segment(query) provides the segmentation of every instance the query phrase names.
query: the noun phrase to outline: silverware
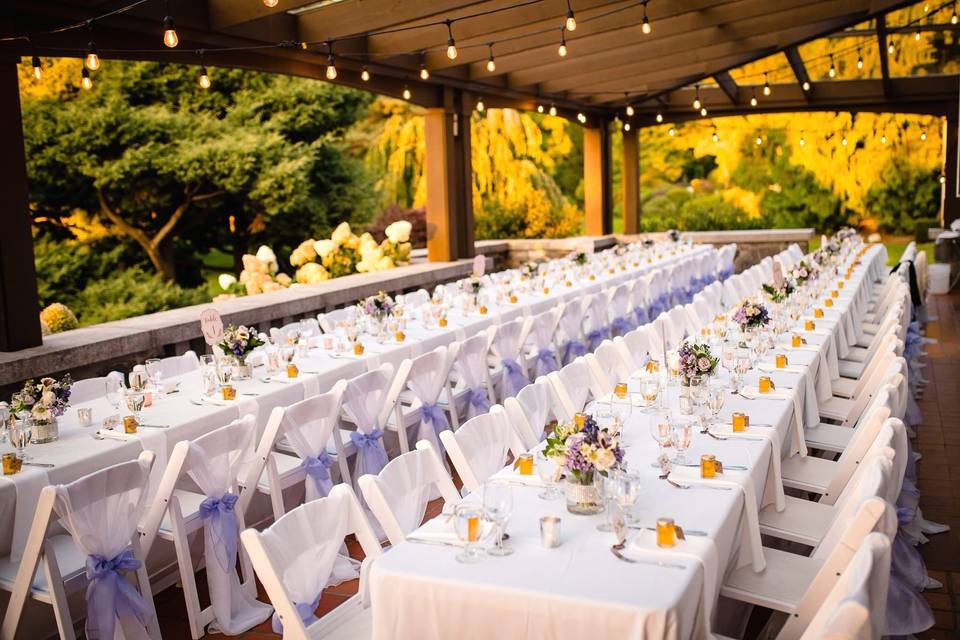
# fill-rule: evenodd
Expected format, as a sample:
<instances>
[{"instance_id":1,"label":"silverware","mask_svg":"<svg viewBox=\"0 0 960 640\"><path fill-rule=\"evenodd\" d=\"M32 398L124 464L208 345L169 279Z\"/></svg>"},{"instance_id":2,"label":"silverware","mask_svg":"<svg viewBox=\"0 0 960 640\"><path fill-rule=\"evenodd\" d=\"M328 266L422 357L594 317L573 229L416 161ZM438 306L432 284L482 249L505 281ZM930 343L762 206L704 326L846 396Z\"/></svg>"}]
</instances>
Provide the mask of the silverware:
<instances>
[{"instance_id":1,"label":"silverware","mask_svg":"<svg viewBox=\"0 0 960 640\"><path fill-rule=\"evenodd\" d=\"M411 543L418 544L434 546L441 546L459 548L462 546L456 543L443 541L439 540L427 540L412 538L407 538L406 541Z\"/></svg>"},{"instance_id":2,"label":"silverware","mask_svg":"<svg viewBox=\"0 0 960 640\"><path fill-rule=\"evenodd\" d=\"M241 392L240 395L245 396L249 396L253 397L260 396L261 394L257 392Z\"/></svg>"},{"instance_id":3,"label":"silverware","mask_svg":"<svg viewBox=\"0 0 960 640\"><path fill-rule=\"evenodd\" d=\"M700 433L708 435L713 438L717 440L726 440L733 439L753 441L762 441L766 438L759 437L755 437L735 435L720 436L715 434L709 430L702 430Z\"/></svg>"},{"instance_id":4,"label":"silverware","mask_svg":"<svg viewBox=\"0 0 960 640\"><path fill-rule=\"evenodd\" d=\"M642 564L667 568L671 568L684 570L687 568L685 564L634 558L629 558L622 554L621 550L623 547L619 545L612 545L611 550L612 554L619 559L625 562L635 564Z\"/></svg>"},{"instance_id":5,"label":"silverware","mask_svg":"<svg viewBox=\"0 0 960 640\"><path fill-rule=\"evenodd\" d=\"M683 531L684 535L689 535L701 537L709 536L707 532L699 530L694 530L688 529L684 526ZM644 526L640 525L628 525L628 529L639 530L644 530L653 532L657 531L655 527Z\"/></svg>"},{"instance_id":6,"label":"silverware","mask_svg":"<svg viewBox=\"0 0 960 640\"><path fill-rule=\"evenodd\" d=\"M139 423L138 428L142 427L145 428L151 428L166 429L170 427L170 425L162 425L144 424L140 424Z\"/></svg>"},{"instance_id":7,"label":"silverware","mask_svg":"<svg viewBox=\"0 0 960 640\"><path fill-rule=\"evenodd\" d=\"M661 478L666 480L670 485L683 490L700 489L730 491L731 487L721 486L714 486L699 484L697 485L681 484L674 481L668 476L661 476Z\"/></svg>"},{"instance_id":8,"label":"silverware","mask_svg":"<svg viewBox=\"0 0 960 640\"><path fill-rule=\"evenodd\" d=\"M30 466L44 468L54 468L55 466L54 464L50 463L30 462L28 461L21 461L21 464L25 466Z\"/></svg>"},{"instance_id":9,"label":"silverware","mask_svg":"<svg viewBox=\"0 0 960 640\"><path fill-rule=\"evenodd\" d=\"M723 462L723 468L725 469L745 471L750 470L747 466L727 464ZM676 466L692 468L700 468L701 465L698 463L692 463L678 464L674 463Z\"/></svg>"}]
</instances>

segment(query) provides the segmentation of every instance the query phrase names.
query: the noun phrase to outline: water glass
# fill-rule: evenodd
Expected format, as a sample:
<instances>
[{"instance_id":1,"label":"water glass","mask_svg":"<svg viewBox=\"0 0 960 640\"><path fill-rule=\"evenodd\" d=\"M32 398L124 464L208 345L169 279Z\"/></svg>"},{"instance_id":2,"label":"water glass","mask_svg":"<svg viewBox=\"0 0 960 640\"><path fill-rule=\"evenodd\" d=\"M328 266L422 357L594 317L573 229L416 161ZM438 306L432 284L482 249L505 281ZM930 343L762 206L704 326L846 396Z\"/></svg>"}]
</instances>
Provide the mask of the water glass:
<instances>
[{"instance_id":1,"label":"water glass","mask_svg":"<svg viewBox=\"0 0 960 640\"><path fill-rule=\"evenodd\" d=\"M535 461L537 473L544 485L544 490L538 494L539 499L550 500L561 498L562 494L557 486L558 478L558 468L556 464L544 455L543 450L537 453Z\"/></svg>"},{"instance_id":2,"label":"water glass","mask_svg":"<svg viewBox=\"0 0 960 640\"><path fill-rule=\"evenodd\" d=\"M219 385L224 386L228 385L232 379L235 369L238 365L237 359L232 356L224 355L217 358L215 371Z\"/></svg>"},{"instance_id":3,"label":"water glass","mask_svg":"<svg viewBox=\"0 0 960 640\"><path fill-rule=\"evenodd\" d=\"M690 423L673 423L671 426L671 436L676 452L674 463L680 465L686 464L686 453L689 448L692 437L692 427Z\"/></svg>"},{"instance_id":4,"label":"water glass","mask_svg":"<svg viewBox=\"0 0 960 640\"><path fill-rule=\"evenodd\" d=\"M640 393L645 403L643 413L651 413L656 406L660 391L660 380L658 376L654 375L646 375L641 378L640 383Z\"/></svg>"},{"instance_id":5,"label":"water glass","mask_svg":"<svg viewBox=\"0 0 960 640\"><path fill-rule=\"evenodd\" d=\"M138 425L141 421L141 417L140 414L143 408L145 400L145 393L141 390L132 389L127 391L126 396L126 403L127 407L132 413Z\"/></svg>"},{"instance_id":6,"label":"water glass","mask_svg":"<svg viewBox=\"0 0 960 640\"><path fill-rule=\"evenodd\" d=\"M464 544L463 549L455 558L459 562L469 564L480 562L484 551L478 546L481 539L481 527L484 511L482 507L474 504L460 504L454 508L454 528L458 538Z\"/></svg>"},{"instance_id":7,"label":"water glass","mask_svg":"<svg viewBox=\"0 0 960 640\"><path fill-rule=\"evenodd\" d=\"M635 473L620 473L616 481L614 487L614 501L620 509L626 521L631 523L635 520L632 510L640 496L642 488L641 477Z\"/></svg>"},{"instance_id":8,"label":"water glass","mask_svg":"<svg viewBox=\"0 0 960 640\"><path fill-rule=\"evenodd\" d=\"M122 375L110 375L106 377L105 386L105 396L107 400L114 408L118 413L125 394L125 387Z\"/></svg>"},{"instance_id":9,"label":"water glass","mask_svg":"<svg viewBox=\"0 0 960 640\"><path fill-rule=\"evenodd\" d=\"M503 538L505 526L511 514L513 505L512 494L512 488L509 483L501 481L487 481L483 486L483 505L487 518L496 526L496 543L494 547L487 550L488 555L505 556L513 553L513 549L503 545Z\"/></svg>"},{"instance_id":10,"label":"water glass","mask_svg":"<svg viewBox=\"0 0 960 640\"><path fill-rule=\"evenodd\" d=\"M17 451L17 457L22 460L30 459L32 457L25 453L26 446L30 443L32 435L32 418L29 413L24 411L19 413L9 429L9 435L10 441Z\"/></svg>"},{"instance_id":11,"label":"water glass","mask_svg":"<svg viewBox=\"0 0 960 640\"><path fill-rule=\"evenodd\" d=\"M159 395L162 391L162 364L160 359L153 358L145 360L145 366L149 379L153 386L155 391Z\"/></svg>"},{"instance_id":12,"label":"water glass","mask_svg":"<svg viewBox=\"0 0 960 640\"><path fill-rule=\"evenodd\" d=\"M664 411L658 411L650 418L650 430L652 438L658 443L659 449L659 454L662 454L665 446L669 443L671 436L670 430L669 415Z\"/></svg>"}]
</instances>

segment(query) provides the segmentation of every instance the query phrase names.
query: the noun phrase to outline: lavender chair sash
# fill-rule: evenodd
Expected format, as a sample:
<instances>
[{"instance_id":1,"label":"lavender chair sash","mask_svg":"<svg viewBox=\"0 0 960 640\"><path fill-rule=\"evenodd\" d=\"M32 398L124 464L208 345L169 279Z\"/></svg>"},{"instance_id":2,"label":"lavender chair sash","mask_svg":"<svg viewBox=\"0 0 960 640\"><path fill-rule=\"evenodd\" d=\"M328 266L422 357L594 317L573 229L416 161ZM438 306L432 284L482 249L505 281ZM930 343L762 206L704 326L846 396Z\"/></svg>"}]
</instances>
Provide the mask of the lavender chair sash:
<instances>
[{"instance_id":1,"label":"lavender chair sash","mask_svg":"<svg viewBox=\"0 0 960 640\"><path fill-rule=\"evenodd\" d=\"M592 349L595 349L605 338L609 336L610 329L606 325L592 330L587 333L586 337Z\"/></svg>"},{"instance_id":2,"label":"lavender chair sash","mask_svg":"<svg viewBox=\"0 0 960 640\"><path fill-rule=\"evenodd\" d=\"M489 397L487 391L484 387L476 387L467 390L468 410L468 416L471 417L489 412L490 406Z\"/></svg>"},{"instance_id":3,"label":"lavender chair sash","mask_svg":"<svg viewBox=\"0 0 960 640\"><path fill-rule=\"evenodd\" d=\"M354 430L350 435L351 441L358 450L358 475L369 474L376 475L385 467L389 460L382 442L383 432L379 429L375 429L368 433L362 433Z\"/></svg>"},{"instance_id":4,"label":"lavender chair sash","mask_svg":"<svg viewBox=\"0 0 960 640\"><path fill-rule=\"evenodd\" d=\"M86 575L88 584L85 596L87 609L87 617L85 625L86 637L92 640L113 640L118 619L133 617L141 624L145 624L148 609L140 593L121 574L130 571L136 571L142 563L133 556L131 549L126 549L110 560L98 554L88 555L86 562Z\"/></svg>"},{"instance_id":5,"label":"lavender chair sash","mask_svg":"<svg viewBox=\"0 0 960 640\"><path fill-rule=\"evenodd\" d=\"M449 422L445 412L437 403L423 403L419 409L421 422L431 424L434 431L437 435L441 432L450 428ZM444 451L442 442L437 437L437 444L439 445L441 458Z\"/></svg>"},{"instance_id":6,"label":"lavender chair sash","mask_svg":"<svg viewBox=\"0 0 960 640\"><path fill-rule=\"evenodd\" d=\"M297 613L303 622L306 628L318 620L315 612L319 604L322 592L311 602L309 603L301 603L295 602L294 605ZM272 630L277 634L283 634L283 626L280 620L278 613L275 611L272 617Z\"/></svg>"},{"instance_id":7,"label":"lavender chair sash","mask_svg":"<svg viewBox=\"0 0 960 640\"><path fill-rule=\"evenodd\" d=\"M898 530L891 545L891 567L884 635L903 636L914 634L930 628L935 623L932 612L921 592L927 585L928 578L923 560L915 546L906 536L902 527L910 523L915 515L915 509L897 507Z\"/></svg>"},{"instance_id":8,"label":"lavender chair sash","mask_svg":"<svg viewBox=\"0 0 960 640\"><path fill-rule=\"evenodd\" d=\"M579 357L587 353L587 346L582 342L575 339L571 339L564 344L563 349L563 362L568 363Z\"/></svg>"},{"instance_id":9,"label":"lavender chair sash","mask_svg":"<svg viewBox=\"0 0 960 640\"><path fill-rule=\"evenodd\" d=\"M536 374L541 376L560 369L556 359L556 358L552 349L545 347L539 349L536 358Z\"/></svg>"},{"instance_id":10,"label":"lavender chair sash","mask_svg":"<svg viewBox=\"0 0 960 640\"><path fill-rule=\"evenodd\" d=\"M199 505L199 513L205 527L210 531L214 544L216 561L224 571L230 571L235 565L239 535L239 525L234 508L238 498L234 493L226 492L219 498L208 497Z\"/></svg>"},{"instance_id":11,"label":"lavender chair sash","mask_svg":"<svg viewBox=\"0 0 960 640\"><path fill-rule=\"evenodd\" d=\"M717 275L717 279L722 282L731 277L734 273L734 266L728 266L730 267L725 267L720 270Z\"/></svg>"},{"instance_id":12,"label":"lavender chair sash","mask_svg":"<svg viewBox=\"0 0 960 640\"><path fill-rule=\"evenodd\" d=\"M611 324L612 333L622 336L629 332L633 328L633 324L628 317L622 316L614 319Z\"/></svg>"},{"instance_id":13,"label":"lavender chair sash","mask_svg":"<svg viewBox=\"0 0 960 640\"><path fill-rule=\"evenodd\" d=\"M323 497L327 496L333 485L329 470L332 460L326 450L321 450L316 457L312 456L307 456L303 459L302 464L307 476L314 483L318 497Z\"/></svg>"},{"instance_id":14,"label":"lavender chair sash","mask_svg":"<svg viewBox=\"0 0 960 640\"><path fill-rule=\"evenodd\" d=\"M504 397L510 396L514 396L530 382L525 375L519 363L515 359L507 357L500 360L503 367L503 391Z\"/></svg>"},{"instance_id":15,"label":"lavender chair sash","mask_svg":"<svg viewBox=\"0 0 960 640\"><path fill-rule=\"evenodd\" d=\"M637 306L633 311L634 315L636 319L636 325L639 326L646 324L650 321L648 314L647 309L642 306Z\"/></svg>"}]
</instances>

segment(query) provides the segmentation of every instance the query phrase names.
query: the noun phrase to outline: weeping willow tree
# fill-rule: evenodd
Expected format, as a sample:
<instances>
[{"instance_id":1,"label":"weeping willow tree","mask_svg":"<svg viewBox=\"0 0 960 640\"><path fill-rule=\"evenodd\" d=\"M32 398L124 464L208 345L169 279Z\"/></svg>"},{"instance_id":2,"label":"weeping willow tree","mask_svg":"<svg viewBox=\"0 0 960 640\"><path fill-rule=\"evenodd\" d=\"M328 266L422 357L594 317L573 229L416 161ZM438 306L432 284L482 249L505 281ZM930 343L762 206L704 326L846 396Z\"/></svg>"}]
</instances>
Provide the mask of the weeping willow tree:
<instances>
[{"instance_id":1,"label":"weeping willow tree","mask_svg":"<svg viewBox=\"0 0 960 640\"><path fill-rule=\"evenodd\" d=\"M536 116L510 109L488 109L482 113L474 113L471 119L471 154L473 169L473 204L478 238L507 237L561 237L578 233L582 214L563 194L551 175L558 163L573 148L564 120L547 116ZM426 184L424 172L424 123L422 110L404 101L381 98L371 107L366 125L366 160L368 167L381 176L378 184L384 205L395 203L408 207L422 207L426 200Z\"/></svg>"}]
</instances>

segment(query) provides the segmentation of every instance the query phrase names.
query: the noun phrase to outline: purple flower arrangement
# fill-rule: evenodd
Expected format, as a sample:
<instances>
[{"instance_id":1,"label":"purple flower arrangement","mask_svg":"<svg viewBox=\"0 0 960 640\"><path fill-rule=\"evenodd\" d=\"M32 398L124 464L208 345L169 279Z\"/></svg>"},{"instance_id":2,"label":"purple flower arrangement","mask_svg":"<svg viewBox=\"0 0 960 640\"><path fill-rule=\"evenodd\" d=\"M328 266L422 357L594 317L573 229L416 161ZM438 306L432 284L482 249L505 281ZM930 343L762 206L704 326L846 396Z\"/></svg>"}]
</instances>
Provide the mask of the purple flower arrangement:
<instances>
[{"instance_id":1,"label":"purple flower arrangement","mask_svg":"<svg viewBox=\"0 0 960 640\"><path fill-rule=\"evenodd\" d=\"M623 461L623 451L616 436L611 432L600 427L592 416L585 416L582 427L574 423L558 424L551 435L547 438L544 453L549 459L564 470L566 475L572 476L580 484L592 484L596 474L605 475Z\"/></svg>"},{"instance_id":2,"label":"purple flower arrangement","mask_svg":"<svg viewBox=\"0 0 960 640\"><path fill-rule=\"evenodd\" d=\"M680 375L687 380L697 377L713 375L719 360L712 355L709 345L698 343L684 342L678 350Z\"/></svg>"},{"instance_id":3,"label":"purple flower arrangement","mask_svg":"<svg viewBox=\"0 0 960 640\"><path fill-rule=\"evenodd\" d=\"M241 325L239 326L229 325L224 332L223 340L217 345L225 355L231 355L241 360L245 358L248 354L258 347L262 346L265 342L254 329Z\"/></svg>"},{"instance_id":4,"label":"purple flower arrangement","mask_svg":"<svg viewBox=\"0 0 960 640\"><path fill-rule=\"evenodd\" d=\"M364 314L382 321L388 317L393 311L395 304L393 299L383 291L379 291L376 295L370 296L364 300L359 305Z\"/></svg>"},{"instance_id":5,"label":"purple flower arrangement","mask_svg":"<svg viewBox=\"0 0 960 640\"><path fill-rule=\"evenodd\" d=\"M766 326L770 321L769 313L764 305L745 299L737 309L733 315L733 319L739 326L741 330Z\"/></svg>"},{"instance_id":6,"label":"purple flower arrangement","mask_svg":"<svg viewBox=\"0 0 960 640\"><path fill-rule=\"evenodd\" d=\"M44 377L38 382L29 379L20 392L13 394L11 401L11 411L15 415L25 411L29 411L34 421L40 423L49 423L64 413L69 403L72 383L72 377L68 374L58 381L54 378Z\"/></svg>"}]
</instances>

